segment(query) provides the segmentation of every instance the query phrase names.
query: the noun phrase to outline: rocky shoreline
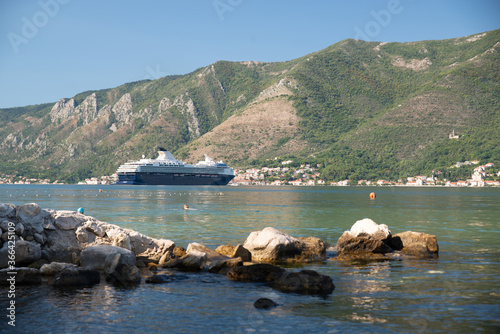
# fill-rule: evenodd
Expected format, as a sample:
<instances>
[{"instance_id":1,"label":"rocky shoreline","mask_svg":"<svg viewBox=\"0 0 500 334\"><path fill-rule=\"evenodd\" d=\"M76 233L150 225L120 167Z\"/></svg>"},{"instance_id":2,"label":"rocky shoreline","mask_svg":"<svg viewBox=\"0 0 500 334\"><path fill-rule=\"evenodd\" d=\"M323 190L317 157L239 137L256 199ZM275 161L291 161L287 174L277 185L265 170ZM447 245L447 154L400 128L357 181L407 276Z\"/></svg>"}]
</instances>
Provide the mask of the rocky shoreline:
<instances>
[{"instance_id":1,"label":"rocky shoreline","mask_svg":"<svg viewBox=\"0 0 500 334\"><path fill-rule=\"evenodd\" d=\"M105 281L110 284L125 286L141 284L164 284L175 279L177 273L186 271L195 272L205 271L226 275L228 279L245 282L262 282L279 291L305 294L330 295L335 288L332 278L311 270L293 271L282 268L280 264L315 262L329 260L342 260L362 259L366 260L393 259L403 256L426 258L438 256L437 237L421 233L408 231L393 236L386 225L379 225L369 219L358 221L339 238L336 247L330 247L317 237L295 238L271 227L251 233L242 245L223 245L214 250L194 242L189 244L186 249L177 246L172 240L151 238L135 231L99 221L92 217L73 211L59 211L40 208L35 202L20 206L9 204L0 204L0 285L11 285L14 279L15 285L38 284L49 284L56 287L71 286L90 286Z\"/></svg>"}]
</instances>

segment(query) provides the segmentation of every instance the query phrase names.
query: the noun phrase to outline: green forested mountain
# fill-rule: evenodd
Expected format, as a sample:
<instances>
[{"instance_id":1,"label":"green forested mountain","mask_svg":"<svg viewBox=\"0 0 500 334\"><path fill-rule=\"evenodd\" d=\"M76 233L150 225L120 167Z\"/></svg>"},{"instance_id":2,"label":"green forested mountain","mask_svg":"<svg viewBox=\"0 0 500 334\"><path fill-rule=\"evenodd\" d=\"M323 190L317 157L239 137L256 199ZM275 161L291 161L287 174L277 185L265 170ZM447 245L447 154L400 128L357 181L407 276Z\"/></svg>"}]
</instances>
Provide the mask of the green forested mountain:
<instances>
[{"instance_id":1,"label":"green forested mountain","mask_svg":"<svg viewBox=\"0 0 500 334\"><path fill-rule=\"evenodd\" d=\"M223 159L234 167L261 166L276 163L275 157L321 164L321 175L325 180L386 178L392 179L446 169L457 161L476 160L500 164L500 29L471 36L447 40L404 43L386 43L346 40L304 57L281 63L219 61L188 74L130 83L111 89L83 92L71 98L64 98L54 103L16 108L0 109L0 173L39 177L75 182L86 177L110 174L126 160L155 155L157 147L165 147L187 162L196 162L205 153L218 160ZM459 139L448 138L453 131Z\"/></svg>"}]
</instances>

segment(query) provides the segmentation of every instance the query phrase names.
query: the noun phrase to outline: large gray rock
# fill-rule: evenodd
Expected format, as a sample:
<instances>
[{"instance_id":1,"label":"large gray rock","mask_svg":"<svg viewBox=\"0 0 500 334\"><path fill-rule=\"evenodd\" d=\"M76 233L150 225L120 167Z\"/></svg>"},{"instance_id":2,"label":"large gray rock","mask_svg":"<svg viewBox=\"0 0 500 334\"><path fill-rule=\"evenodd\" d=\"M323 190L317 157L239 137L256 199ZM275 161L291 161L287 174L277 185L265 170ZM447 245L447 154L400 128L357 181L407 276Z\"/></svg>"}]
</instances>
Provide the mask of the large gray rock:
<instances>
[{"instance_id":1,"label":"large gray rock","mask_svg":"<svg viewBox=\"0 0 500 334\"><path fill-rule=\"evenodd\" d=\"M85 215L78 213L74 211L60 210L62 211L56 211L53 217L55 220L54 224L58 229L63 230L75 230L78 226L83 224L87 219Z\"/></svg>"},{"instance_id":2,"label":"large gray rock","mask_svg":"<svg viewBox=\"0 0 500 334\"><path fill-rule=\"evenodd\" d=\"M51 262L65 262L78 264L82 247L76 236L75 231L71 230L47 229L45 230L46 242L42 250L43 258Z\"/></svg>"},{"instance_id":3,"label":"large gray rock","mask_svg":"<svg viewBox=\"0 0 500 334\"><path fill-rule=\"evenodd\" d=\"M39 205L35 203L28 203L17 208L16 215L20 222L24 224L28 234L31 235L36 232L38 233L42 233L44 229L45 218L51 215L49 213L41 209Z\"/></svg>"},{"instance_id":4,"label":"large gray rock","mask_svg":"<svg viewBox=\"0 0 500 334\"><path fill-rule=\"evenodd\" d=\"M16 212L17 206L13 204L8 204L0 203L0 218L13 218L16 216Z\"/></svg>"},{"instance_id":5,"label":"large gray rock","mask_svg":"<svg viewBox=\"0 0 500 334\"><path fill-rule=\"evenodd\" d=\"M81 226L85 229L95 235L99 237L103 237L105 236L107 231L114 228L114 225L109 224L102 222L94 220L88 220Z\"/></svg>"},{"instance_id":6,"label":"large gray rock","mask_svg":"<svg viewBox=\"0 0 500 334\"><path fill-rule=\"evenodd\" d=\"M267 227L260 231L251 232L243 245L252 255L252 259L255 261L278 261L295 256L298 252L297 248L298 240L272 227Z\"/></svg>"},{"instance_id":7,"label":"large gray rock","mask_svg":"<svg viewBox=\"0 0 500 334\"><path fill-rule=\"evenodd\" d=\"M126 285L130 283L139 283L141 278L140 277L139 270L136 266L136 258L132 251L120 247L109 245L96 245L88 248L81 252L81 266L101 271L106 275L106 279L108 282Z\"/></svg>"},{"instance_id":8,"label":"large gray rock","mask_svg":"<svg viewBox=\"0 0 500 334\"><path fill-rule=\"evenodd\" d=\"M211 262L225 260L230 258L226 256L221 254L216 251L209 248L201 244L197 243L189 243L188 246L186 250L186 254L189 254L193 252L197 252L204 253L206 254L206 258L207 264L210 264Z\"/></svg>"},{"instance_id":9,"label":"large gray rock","mask_svg":"<svg viewBox=\"0 0 500 334\"><path fill-rule=\"evenodd\" d=\"M124 248L130 250L132 249L131 244L130 237L123 229L113 228L115 229L108 230L106 233L108 236L112 241L112 245Z\"/></svg>"},{"instance_id":10,"label":"large gray rock","mask_svg":"<svg viewBox=\"0 0 500 334\"><path fill-rule=\"evenodd\" d=\"M41 248L38 243L21 240L16 240L14 248L9 248L9 242L6 242L0 250L0 268L7 268L9 264L9 261L12 261L12 255L15 259L15 266L21 266L30 264L40 259L42 255Z\"/></svg>"},{"instance_id":11,"label":"large gray rock","mask_svg":"<svg viewBox=\"0 0 500 334\"><path fill-rule=\"evenodd\" d=\"M246 240L243 247L250 252L252 261L267 262L296 261L302 262L307 261L312 261L323 260L326 256L326 245L319 239L311 237L307 238L295 238L280 231L272 227L267 227L260 231L256 231L251 233Z\"/></svg>"},{"instance_id":12,"label":"large gray rock","mask_svg":"<svg viewBox=\"0 0 500 334\"><path fill-rule=\"evenodd\" d=\"M175 247L175 243L169 240L165 239L154 239L150 237L129 229L121 229L128 235L130 244L131 250L136 256L145 257L149 258L150 261L158 263L161 258L165 253L173 251Z\"/></svg>"},{"instance_id":13,"label":"large gray rock","mask_svg":"<svg viewBox=\"0 0 500 334\"><path fill-rule=\"evenodd\" d=\"M107 273L106 280L108 282L121 285L136 284L141 282L141 278L139 269L135 264L131 264L128 258L129 257L122 254L114 254L106 257L105 269Z\"/></svg>"},{"instance_id":14,"label":"large gray rock","mask_svg":"<svg viewBox=\"0 0 500 334\"><path fill-rule=\"evenodd\" d=\"M81 252L81 256L80 263L82 267L89 267L101 271L105 271L109 265L109 263L106 263L108 257L113 258L117 255L121 255L121 263L131 265L135 265L135 255L129 250L120 247L109 245L96 245L87 248Z\"/></svg>"}]
</instances>

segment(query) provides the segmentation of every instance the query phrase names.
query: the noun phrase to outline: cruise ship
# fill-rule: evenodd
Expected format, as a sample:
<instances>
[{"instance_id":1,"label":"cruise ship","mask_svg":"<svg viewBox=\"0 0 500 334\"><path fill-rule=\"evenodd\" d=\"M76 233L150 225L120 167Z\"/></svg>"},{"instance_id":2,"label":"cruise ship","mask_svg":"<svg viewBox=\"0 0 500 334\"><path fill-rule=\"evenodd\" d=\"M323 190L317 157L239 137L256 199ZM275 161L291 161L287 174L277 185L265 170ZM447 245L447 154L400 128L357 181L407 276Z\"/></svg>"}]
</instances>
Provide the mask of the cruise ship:
<instances>
[{"instance_id":1,"label":"cruise ship","mask_svg":"<svg viewBox=\"0 0 500 334\"><path fill-rule=\"evenodd\" d=\"M118 180L115 184L154 185L227 185L234 177L234 170L221 161L216 162L205 154L205 160L193 165L187 164L181 161L175 159L171 152L161 149L160 148L158 157L155 159L149 159L143 158L137 161L130 161L123 164L117 169Z\"/></svg>"}]
</instances>

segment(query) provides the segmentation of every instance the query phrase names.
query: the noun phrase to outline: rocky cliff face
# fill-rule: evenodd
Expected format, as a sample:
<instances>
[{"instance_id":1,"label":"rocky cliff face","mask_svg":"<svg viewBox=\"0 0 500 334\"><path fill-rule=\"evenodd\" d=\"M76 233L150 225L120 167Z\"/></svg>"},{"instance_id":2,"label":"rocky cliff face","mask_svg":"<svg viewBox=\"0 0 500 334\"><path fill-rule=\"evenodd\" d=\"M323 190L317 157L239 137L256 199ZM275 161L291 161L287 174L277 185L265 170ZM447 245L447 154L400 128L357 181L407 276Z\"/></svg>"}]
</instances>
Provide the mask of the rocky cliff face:
<instances>
[{"instance_id":1,"label":"rocky cliff face","mask_svg":"<svg viewBox=\"0 0 500 334\"><path fill-rule=\"evenodd\" d=\"M132 110L132 102L131 95L128 93L123 95L117 103L112 107L112 111L115 115L115 116L118 121L127 123L130 122L131 117L130 113Z\"/></svg>"},{"instance_id":2,"label":"rocky cliff face","mask_svg":"<svg viewBox=\"0 0 500 334\"><path fill-rule=\"evenodd\" d=\"M76 106L75 107L75 103L74 99L67 100L65 99L60 99L52 108L49 114L52 122L55 122L59 120L63 120L63 121L69 118L74 115Z\"/></svg>"},{"instance_id":3,"label":"rocky cliff face","mask_svg":"<svg viewBox=\"0 0 500 334\"><path fill-rule=\"evenodd\" d=\"M97 98L95 93L93 93L84 100L76 109L76 111L80 118L81 119L83 120L83 124L87 124L94 120L98 115L98 113Z\"/></svg>"}]
</instances>

